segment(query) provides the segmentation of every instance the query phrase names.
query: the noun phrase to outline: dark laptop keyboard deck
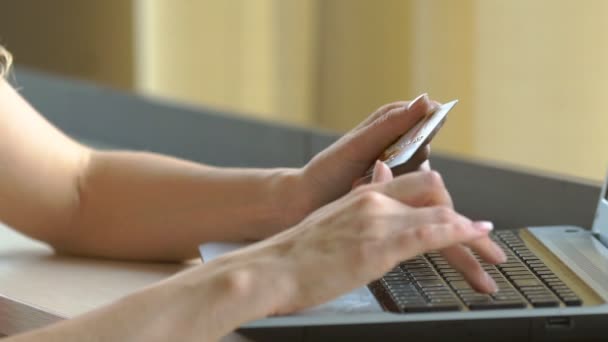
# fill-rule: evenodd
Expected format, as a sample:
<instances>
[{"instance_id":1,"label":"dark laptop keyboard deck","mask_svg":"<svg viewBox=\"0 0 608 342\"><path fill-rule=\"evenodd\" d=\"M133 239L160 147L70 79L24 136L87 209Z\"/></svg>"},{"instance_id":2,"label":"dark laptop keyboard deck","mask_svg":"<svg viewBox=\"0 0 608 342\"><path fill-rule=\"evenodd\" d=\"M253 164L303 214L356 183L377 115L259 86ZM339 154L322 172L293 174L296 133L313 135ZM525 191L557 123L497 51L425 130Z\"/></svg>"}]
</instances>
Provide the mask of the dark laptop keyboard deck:
<instances>
[{"instance_id":1,"label":"dark laptop keyboard deck","mask_svg":"<svg viewBox=\"0 0 608 342\"><path fill-rule=\"evenodd\" d=\"M370 284L369 288L383 306L388 310L394 312L416 312L478 310L540 307L582 306L582 300L538 258L532 253L514 231L498 231L492 235L493 240L501 247L507 256L507 260L504 264L494 265L482 263L483 268L491 275L498 285L499 291L493 294L478 293L466 282L461 274L448 265L447 261L437 252L428 253L402 263L386 274L381 279Z\"/></svg>"}]
</instances>

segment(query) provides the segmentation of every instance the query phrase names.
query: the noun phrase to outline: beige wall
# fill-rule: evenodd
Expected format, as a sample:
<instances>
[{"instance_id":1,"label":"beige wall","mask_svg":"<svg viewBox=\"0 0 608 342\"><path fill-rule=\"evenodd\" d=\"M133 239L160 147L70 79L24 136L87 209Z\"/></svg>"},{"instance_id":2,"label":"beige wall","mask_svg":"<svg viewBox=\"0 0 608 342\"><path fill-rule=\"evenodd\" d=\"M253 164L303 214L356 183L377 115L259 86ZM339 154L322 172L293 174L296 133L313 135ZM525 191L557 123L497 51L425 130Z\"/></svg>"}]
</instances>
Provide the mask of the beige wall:
<instances>
[{"instance_id":1,"label":"beige wall","mask_svg":"<svg viewBox=\"0 0 608 342\"><path fill-rule=\"evenodd\" d=\"M131 89L134 85L133 44L133 15L131 2L123 0L56 0L50 1L28 0L2 1L0 5L0 43L4 44L14 55L16 63L31 66L48 71L70 76L89 79L102 83L125 89Z\"/></svg>"},{"instance_id":2,"label":"beige wall","mask_svg":"<svg viewBox=\"0 0 608 342\"><path fill-rule=\"evenodd\" d=\"M245 112L263 118L276 118L284 121L301 124L310 124L314 101L312 97L315 72L317 36L315 25L316 2L271 0L231 0L221 1L213 0L195 1L143 0L137 2L139 13L137 22L139 47L137 58L139 65L138 88L147 93L193 103L210 105Z\"/></svg>"},{"instance_id":3,"label":"beige wall","mask_svg":"<svg viewBox=\"0 0 608 342\"><path fill-rule=\"evenodd\" d=\"M455 154L469 156L474 155L475 149L474 143L475 135L474 129L475 107L474 81L475 69L474 61L475 43L473 36L475 29L475 4L471 1L431 0L414 0L408 18L413 41L408 47L412 58L409 68L409 79L413 93L427 92L435 99L444 102L458 98L459 103L450 114L449 119L433 142L433 149Z\"/></svg>"},{"instance_id":4,"label":"beige wall","mask_svg":"<svg viewBox=\"0 0 608 342\"><path fill-rule=\"evenodd\" d=\"M475 62L475 154L484 157L509 161L546 170L551 170L598 179L603 178L608 162L608 110L605 106L605 95L608 91L608 1L599 0L571 1L540 0L532 1L520 0L516 1L478 0L476 4L477 28Z\"/></svg>"},{"instance_id":5,"label":"beige wall","mask_svg":"<svg viewBox=\"0 0 608 342\"><path fill-rule=\"evenodd\" d=\"M434 149L467 156L500 161L596 179L602 178L608 162L608 116L603 108L603 95L608 89L608 1L600 0L374 0L131 0L59 0L51 2L23 0L4 3L0 18L0 39L16 54L16 62L194 104L227 108L265 119L346 131L383 103L413 97L424 91L440 101L461 99L434 143Z\"/></svg>"},{"instance_id":6,"label":"beige wall","mask_svg":"<svg viewBox=\"0 0 608 342\"><path fill-rule=\"evenodd\" d=\"M320 126L343 131L353 126L383 103L416 96L410 89L410 67L412 60L410 49L412 42L409 20L411 5L409 1L391 0L368 1L362 0L333 0L320 2L320 11L316 14L319 19L319 32L320 42L318 54L319 63L316 99L315 123Z\"/></svg>"},{"instance_id":7,"label":"beige wall","mask_svg":"<svg viewBox=\"0 0 608 342\"><path fill-rule=\"evenodd\" d=\"M470 1L334 0L323 1L267 0L252 2L245 0L171 2L167 0L139 1L138 41L142 42L138 54L139 88L149 94L248 112L258 117L320 127L340 131L348 130L379 106L390 101L412 98L425 91L443 102L457 97L461 101L434 144L435 149L466 155L474 155L473 142L473 60L474 3Z\"/></svg>"}]
</instances>

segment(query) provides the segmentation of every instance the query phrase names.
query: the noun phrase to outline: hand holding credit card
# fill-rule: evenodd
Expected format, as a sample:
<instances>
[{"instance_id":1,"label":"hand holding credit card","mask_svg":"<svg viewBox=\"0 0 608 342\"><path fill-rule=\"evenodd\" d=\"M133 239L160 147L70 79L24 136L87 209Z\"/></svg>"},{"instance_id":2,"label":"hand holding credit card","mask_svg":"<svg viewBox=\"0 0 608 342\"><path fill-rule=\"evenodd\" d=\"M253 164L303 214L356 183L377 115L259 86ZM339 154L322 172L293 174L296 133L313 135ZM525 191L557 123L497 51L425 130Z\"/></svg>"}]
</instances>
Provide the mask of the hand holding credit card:
<instances>
[{"instance_id":1,"label":"hand holding credit card","mask_svg":"<svg viewBox=\"0 0 608 342\"><path fill-rule=\"evenodd\" d=\"M429 143L443 124L449 111L455 106L458 100L454 100L440 106L433 112L425 116L415 125L398 139L381 154L378 159L386 164L390 168L394 175L398 175L406 172L409 168L408 161L423 147ZM370 182L373 170L373 166L368 169L365 175L353 184L356 186Z\"/></svg>"}]
</instances>

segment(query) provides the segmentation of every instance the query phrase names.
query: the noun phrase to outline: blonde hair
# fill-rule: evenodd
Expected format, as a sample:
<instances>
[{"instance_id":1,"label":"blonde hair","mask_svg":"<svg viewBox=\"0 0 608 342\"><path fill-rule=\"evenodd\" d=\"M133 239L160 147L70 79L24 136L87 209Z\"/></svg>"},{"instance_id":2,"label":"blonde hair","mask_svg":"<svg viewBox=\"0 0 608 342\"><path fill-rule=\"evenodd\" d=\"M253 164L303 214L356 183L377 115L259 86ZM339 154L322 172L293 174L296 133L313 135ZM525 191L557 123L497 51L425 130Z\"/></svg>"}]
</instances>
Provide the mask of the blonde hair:
<instances>
[{"instance_id":1,"label":"blonde hair","mask_svg":"<svg viewBox=\"0 0 608 342\"><path fill-rule=\"evenodd\" d=\"M12 57L10 53L1 45L0 46L0 78L4 77L8 72L10 68L12 61Z\"/></svg>"}]
</instances>

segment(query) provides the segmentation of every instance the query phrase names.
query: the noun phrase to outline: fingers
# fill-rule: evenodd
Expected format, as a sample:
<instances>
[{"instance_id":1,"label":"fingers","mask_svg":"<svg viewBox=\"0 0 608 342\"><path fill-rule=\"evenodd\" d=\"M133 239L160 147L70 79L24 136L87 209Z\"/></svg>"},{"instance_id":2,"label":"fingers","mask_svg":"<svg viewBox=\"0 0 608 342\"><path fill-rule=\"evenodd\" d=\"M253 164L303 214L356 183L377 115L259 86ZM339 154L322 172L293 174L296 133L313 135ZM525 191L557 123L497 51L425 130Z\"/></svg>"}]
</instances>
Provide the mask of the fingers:
<instances>
[{"instance_id":1,"label":"fingers","mask_svg":"<svg viewBox=\"0 0 608 342\"><path fill-rule=\"evenodd\" d=\"M477 239L470 242L466 244L474 251L485 261L492 264L496 264L506 262L506 256L502 249L494 242L488 237Z\"/></svg>"},{"instance_id":2,"label":"fingers","mask_svg":"<svg viewBox=\"0 0 608 342\"><path fill-rule=\"evenodd\" d=\"M441 253L451 266L462 274L467 282L476 290L481 292L492 293L497 292L497 286L493 279L488 274L469 250L465 247L461 245L456 245L443 249Z\"/></svg>"},{"instance_id":3,"label":"fingers","mask_svg":"<svg viewBox=\"0 0 608 342\"><path fill-rule=\"evenodd\" d=\"M380 183L389 181L393 179L393 175L392 172L388 166L384 163L380 161L376 161L374 168L371 182L374 183Z\"/></svg>"},{"instance_id":4,"label":"fingers","mask_svg":"<svg viewBox=\"0 0 608 342\"><path fill-rule=\"evenodd\" d=\"M452 266L462 274L465 278L476 290L484 292L494 292L497 290L495 282L491 278L483 269L478 261L473 255L469 249L462 245L452 246L441 251L443 255ZM472 240L465 244L476 252L482 260L491 264L502 263L506 261L506 256L500 247L493 242L488 236Z\"/></svg>"},{"instance_id":5,"label":"fingers","mask_svg":"<svg viewBox=\"0 0 608 342\"><path fill-rule=\"evenodd\" d=\"M378 109L363 121L354 129L356 130L362 128L370 124L390 111L397 108L405 108L409 105L410 101L397 101L384 105Z\"/></svg>"},{"instance_id":6,"label":"fingers","mask_svg":"<svg viewBox=\"0 0 608 342\"><path fill-rule=\"evenodd\" d=\"M397 231L393 240L398 250L403 251L401 257L408 259L416 255L439 249L450 265L463 274L464 278L478 291L490 293L496 292L497 288L495 283L468 249L461 244L485 238L493 227L490 222L473 222L449 208L443 207L415 209L406 214L405 220L414 228Z\"/></svg>"},{"instance_id":7,"label":"fingers","mask_svg":"<svg viewBox=\"0 0 608 342\"><path fill-rule=\"evenodd\" d=\"M412 226L416 228L408 229L402 229L396 232L392 242L400 253L401 260L405 260L420 254L435 250L441 250L451 246L467 242L487 235L493 228L488 222L466 222L466 220L452 219L444 219L438 220L436 216L431 216L425 221L430 222L435 221L435 223L429 223Z\"/></svg>"},{"instance_id":8,"label":"fingers","mask_svg":"<svg viewBox=\"0 0 608 342\"><path fill-rule=\"evenodd\" d=\"M490 232L492 227L490 222L472 222L465 217L446 207L435 207L418 209L416 215L412 215L418 221L412 222L422 229L426 229L423 222L432 222L442 227L444 236L428 237L422 241L421 246L432 244L431 250L439 249L450 265L463 274L464 278L478 291L492 293L497 291L496 284L483 268L468 248L460 244L464 243L470 246L475 246L475 250L481 258L490 263L500 263L505 261L506 257L500 248L494 244L488 236L484 235L477 238L469 238L472 236L467 234L467 229L472 227L478 230ZM432 233L426 232L417 232L418 236ZM446 247L442 249L439 245ZM435 234L442 231L438 230ZM460 229L461 233L457 233Z\"/></svg>"},{"instance_id":9,"label":"fingers","mask_svg":"<svg viewBox=\"0 0 608 342\"><path fill-rule=\"evenodd\" d=\"M374 166L374 168L371 176L366 176L358 179L353 183L352 188L354 189L360 186L371 183L382 183L390 181L393 179L393 174L391 169L384 163L378 160L377 160Z\"/></svg>"},{"instance_id":10,"label":"fingers","mask_svg":"<svg viewBox=\"0 0 608 342\"><path fill-rule=\"evenodd\" d=\"M436 105L430 101L427 95L423 94L407 105L389 106L390 110L385 113L373 115L352 132L351 139L349 143L360 156L376 158L392 143L412 127L423 117L436 109ZM369 159L361 162L370 163Z\"/></svg>"},{"instance_id":11,"label":"fingers","mask_svg":"<svg viewBox=\"0 0 608 342\"><path fill-rule=\"evenodd\" d=\"M426 151L426 156L427 154L426 160L420 165L419 170L422 171L430 171L431 169L429 158L430 158L431 150L431 146L432 145L428 144L424 146L424 147Z\"/></svg>"},{"instance_id":12,"label":"fingers","mask_svg":"<svg viewBox=\"0 0 608 342\"><path fill-rule=\"evenodd\" d=\"M437 174L433 172L420 172L416 174L403 176L404 181L400 185L406 187L409 192L401 192L394 188L389 187L388 194L398 192L402 195L399 199L408 203L408 196L421 196L436 205L445 205L437 207L423 208L408 212L402 220L409 224L417 227L416 239L427 243L421 243L419 247L432 245L438 249L442 246L450 246L440 251L449 263L464 276L465 280L471 284L474 289L481 292L492 293L497 290L496 284L483 268L468 248L459 243L465 242L485 261L492 264L504 262L506 258L502 250L487 236L470 239L471 235L449 234L459 230L465 231L474 225L482 225L486 223L473 223L468 219L458 214L445 204L452 203L440 179L436 179ZM382 163L377 162L374 171L374 183L379 182ZM410 234L404 233L402 239L411 239ZM426 184L422 187L415 187L420 184ZM409 242L398 242L405 245ZM429 179L421 182L425 177Z\"/></svg>"},{"instance_id":13,"label":"fingers","mask_svg":"<svg viewBox=\"0 0 608 342\"><path fill-rule=\"evenodd\" d=\"M416 207L427 206L441 205L449 207L453 206L451 198L444 184L440 174L435 171L419 171L406 174L396 178L393 181L385 183L368 185L367 187L384 193L398 200L403 203Z\"/></svg>"},{"instance_id":14,"label":"fingers","mask_svg":"<svg viewBox=\"0 0 608 342\"><path fill-rule=\"evenodd\" d=\"M428 158L430 153L430 149L429 145L425 145L418 150L406 163L394 168L396 176L408 173L419 170L424 163L428 161ZM425 170L430 171L430 166Z\"/></svg>"},{"instance_id":15,"label":"fingers","mask_svg":"<svg viewBox=\"0 0 608 342\"><path fill-rule=\"evenodd\" d=\"M431 149L430 144L427 144L420 148L420 149L416 154L418 159L426 161L430 156Z\"/></svg>"},{"instance_id":16,"label":"fingers","mask_svg":"<svg viewBox=\"0 0 608 342\"><path fill-rule=\"evenodd\" d=\"M431 169L430 162L429 160L425 160L419 167L419 171L430 171Z\"/></svg>"}]
</instances>

